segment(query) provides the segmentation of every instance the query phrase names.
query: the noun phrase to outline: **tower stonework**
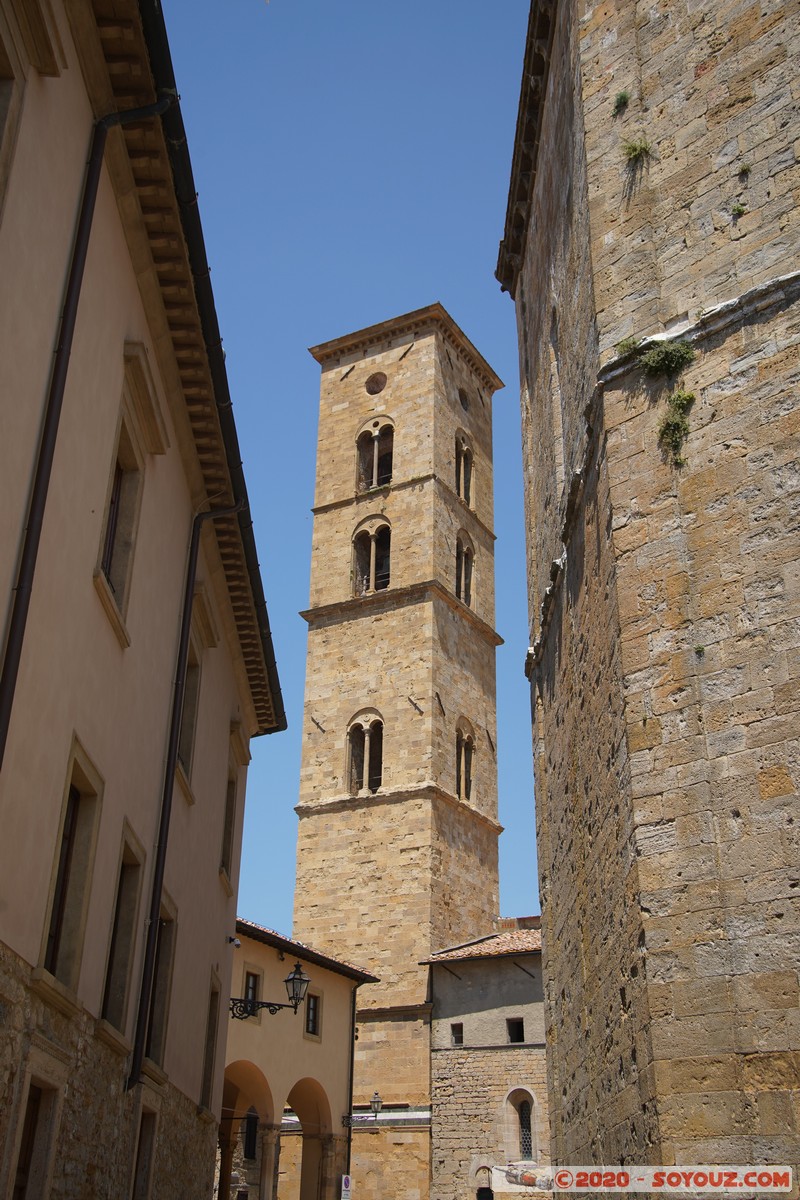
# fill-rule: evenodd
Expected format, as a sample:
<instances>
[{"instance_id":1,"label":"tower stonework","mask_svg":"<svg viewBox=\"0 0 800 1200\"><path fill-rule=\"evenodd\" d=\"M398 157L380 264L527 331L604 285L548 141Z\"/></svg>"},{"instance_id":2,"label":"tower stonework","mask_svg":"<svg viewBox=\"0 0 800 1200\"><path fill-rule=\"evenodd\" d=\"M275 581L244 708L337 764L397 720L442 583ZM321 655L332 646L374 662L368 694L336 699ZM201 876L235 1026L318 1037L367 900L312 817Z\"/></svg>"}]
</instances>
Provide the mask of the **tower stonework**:
<instances>
[{"instance_id":1,"label":"tower stonework","mask_svg":"<svg viewBox=\"0 0 800 1200\"><path fill-rule=\"evenodd\" d=\"M364 1200L383 1193L390 1177L397 1196L425 1200L429 1180L430 1022L425 961L433 951L490 929L498 901L495 655L491 399L501 382L442 307L437 304L311 349L322 370L310 601L305 617L309 625L294 924L294 936L365 966L381 979L361 1002L355 1060L354 1104L366 1104L376 1090L384 1101L377 1132L367 1137L354 1127L352 1171Z\"/></svg>"}]
</instances>

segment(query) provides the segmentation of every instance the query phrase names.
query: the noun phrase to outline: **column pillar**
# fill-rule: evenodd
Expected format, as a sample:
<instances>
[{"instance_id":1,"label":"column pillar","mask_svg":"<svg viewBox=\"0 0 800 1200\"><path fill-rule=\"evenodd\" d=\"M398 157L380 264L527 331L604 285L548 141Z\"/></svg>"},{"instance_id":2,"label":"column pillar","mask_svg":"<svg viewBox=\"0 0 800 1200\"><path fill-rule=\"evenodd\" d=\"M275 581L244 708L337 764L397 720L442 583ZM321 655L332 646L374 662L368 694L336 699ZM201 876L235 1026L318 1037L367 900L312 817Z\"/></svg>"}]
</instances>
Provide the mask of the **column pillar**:
<instances>
[{"instance_id":1,"label":"column pillar","mask_svg":"<svg viewBox=\"0 0 800 1200\"><path fill-rule=\"evenodd\" d=\"M280 1127L272 1125L259 1125L260 1163L259 1189L258 1194L259 1200L274 1200L277 1171L278 1148L280 1131Z\"/></svg>"}]
</instances>

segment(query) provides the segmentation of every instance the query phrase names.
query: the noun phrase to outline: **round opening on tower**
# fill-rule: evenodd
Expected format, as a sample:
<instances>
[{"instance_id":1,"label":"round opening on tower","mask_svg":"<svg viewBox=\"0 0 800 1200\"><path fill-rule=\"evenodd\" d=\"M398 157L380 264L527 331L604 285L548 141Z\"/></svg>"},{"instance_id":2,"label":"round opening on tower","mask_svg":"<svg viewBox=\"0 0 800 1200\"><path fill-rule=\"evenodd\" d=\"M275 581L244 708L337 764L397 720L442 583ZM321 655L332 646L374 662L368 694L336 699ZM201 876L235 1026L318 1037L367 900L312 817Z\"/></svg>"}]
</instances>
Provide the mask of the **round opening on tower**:
<instances>
[{"instance_id":1,"label":"round opening on tower","mask_svg":"<svg viewBox=\"0 0 800 1200\"><path fill-rule=\"evenodd\" d=\"M381 372L376 372L369 376L364 387L369 395L377 395L385 388L387 381L387 377L385 373Z\"/></svg>"}]
</instances>

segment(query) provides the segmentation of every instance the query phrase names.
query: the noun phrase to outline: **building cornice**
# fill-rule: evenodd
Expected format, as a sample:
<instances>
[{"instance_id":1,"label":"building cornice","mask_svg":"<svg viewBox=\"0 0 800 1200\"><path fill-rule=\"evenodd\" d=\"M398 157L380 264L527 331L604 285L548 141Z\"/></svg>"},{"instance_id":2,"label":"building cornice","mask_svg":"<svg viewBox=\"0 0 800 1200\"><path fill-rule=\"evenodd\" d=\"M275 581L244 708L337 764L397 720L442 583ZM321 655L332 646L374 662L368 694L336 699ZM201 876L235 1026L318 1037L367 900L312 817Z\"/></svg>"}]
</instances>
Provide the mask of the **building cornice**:
<instances>
[{"instance_id":1,"label":"building cornice","mask_svg":"<svg viewBox=\"0 0 800 1200\"><path fill-rule=\"evenodd\" d=\"M552 50L557 0L532 0L528 26L504 233L499 250L496 275L502 289L514 297L523 259L538 165L539 147Z\"/></svg>"},{"instance_id":2,"label":"building cornice","mask_svg":"<svg viewBox=\"0 0 800 1200\"><path fill-rule=\"evenodd\" d=\"M457 614L488 644L498 646L503 644L503 638L461 601L451 593L437 580L428 580L416 584L395 588L389 588L366 596L352 597L345 600L301 611L299 615L312 627L347 620L366 619L385 612L434 599L442 600L453 612Z\"/></svg>"},{"instance_id":3,"label":"building cornice","mask_svg":"<svg viewBox=\"0 0 800 1200\"><path fill-rule=\"evenodd\" d=\"M221 508L242 501L241 512L214 522L213 533L221 562L258 734L284 729L286 722L241 460L191 165L161 7L157 0L118 0L111 15L102 0L68 0L68 10L90 100L96 116L151 104L159 94L177 97L162 119L136 123L112 131L107 145L107 164L126 234L133 228L143 231L151 262L144 264L141 253L133 255L147 307L157 295L164 308L152 333L157 355L168 349L187 416L206 504Z\"/></svg>"},{"instance_id":4,"label":"building cornice","mask_svg":"<svg viewBox=\"0 0 800 1200\"><path fill-rule=\"evenodd\" d=\"M344 358L360 354L364 356L383 344L389 349L402 340L413 340L418 336L438 331L462 357L481 381L492 393L504 387L502 381L445 309L440 302L431 305L308 348L310 352L324 370L341 364Z\"/></svg>"}]
</instances>

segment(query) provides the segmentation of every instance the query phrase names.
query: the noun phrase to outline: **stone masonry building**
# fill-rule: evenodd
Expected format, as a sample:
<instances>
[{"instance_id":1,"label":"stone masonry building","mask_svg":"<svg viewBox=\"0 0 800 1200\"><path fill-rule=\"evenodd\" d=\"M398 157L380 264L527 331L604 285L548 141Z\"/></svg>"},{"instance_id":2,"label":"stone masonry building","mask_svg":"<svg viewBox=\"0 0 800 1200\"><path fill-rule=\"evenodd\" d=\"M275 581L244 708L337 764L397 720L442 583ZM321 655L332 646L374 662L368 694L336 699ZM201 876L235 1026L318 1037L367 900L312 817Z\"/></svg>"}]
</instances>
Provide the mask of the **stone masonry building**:
<instances>
[{"instance_id":1,"label":"stone masonry building","mask_svg":"<svg viewBox=\"0 0 800 1200\"><path fill-rule=\"evenodd\" d=\"M798 783L800 779L800 577L798 125L800 23L797 3L780 0L681 0L644 5L625 0L533 0L498 280L515 300L520 346L531 644L527 663L535 718L537 831L542 903L552 1150L556 1162L800 1162Z\"/></svg>"},{"instance_id":2,"label":"stone masonry building","mask_svg":"<svg viewBox=\"0 0 800 1200\"><path fill-rule=\"evenodd\" d=\"M313 544L308 655L300 794L294 935L331 954L359 962L380 979L359 998L354 1097L356 1108L379 1091L384 1107L370 1130L354 1129L351 1170L363 1200L387 1196L427 1200L430 1168L430 1014L426 960L434 951L490 930L497 911L497 803L495 677L491 399L501 382L443 308L437 304L313 348L322 372Z\"/></svg>"},{"instance_id":3,"label":"stone masonry building","mask_svg":"<svg viewBox=\"0 0 800 1200\"><path fill-rule=\"evenodd\" d=\"M436 1200L495 1199L521 1193L521 1171L536 1165L545 1175L549 1160L545 1038L539 917L498 919L493 933L438 952L430 957L431 1033L431 1194ZM519 1167L515 1178L508 1166Z\"/></svg>"}]
</instances>

